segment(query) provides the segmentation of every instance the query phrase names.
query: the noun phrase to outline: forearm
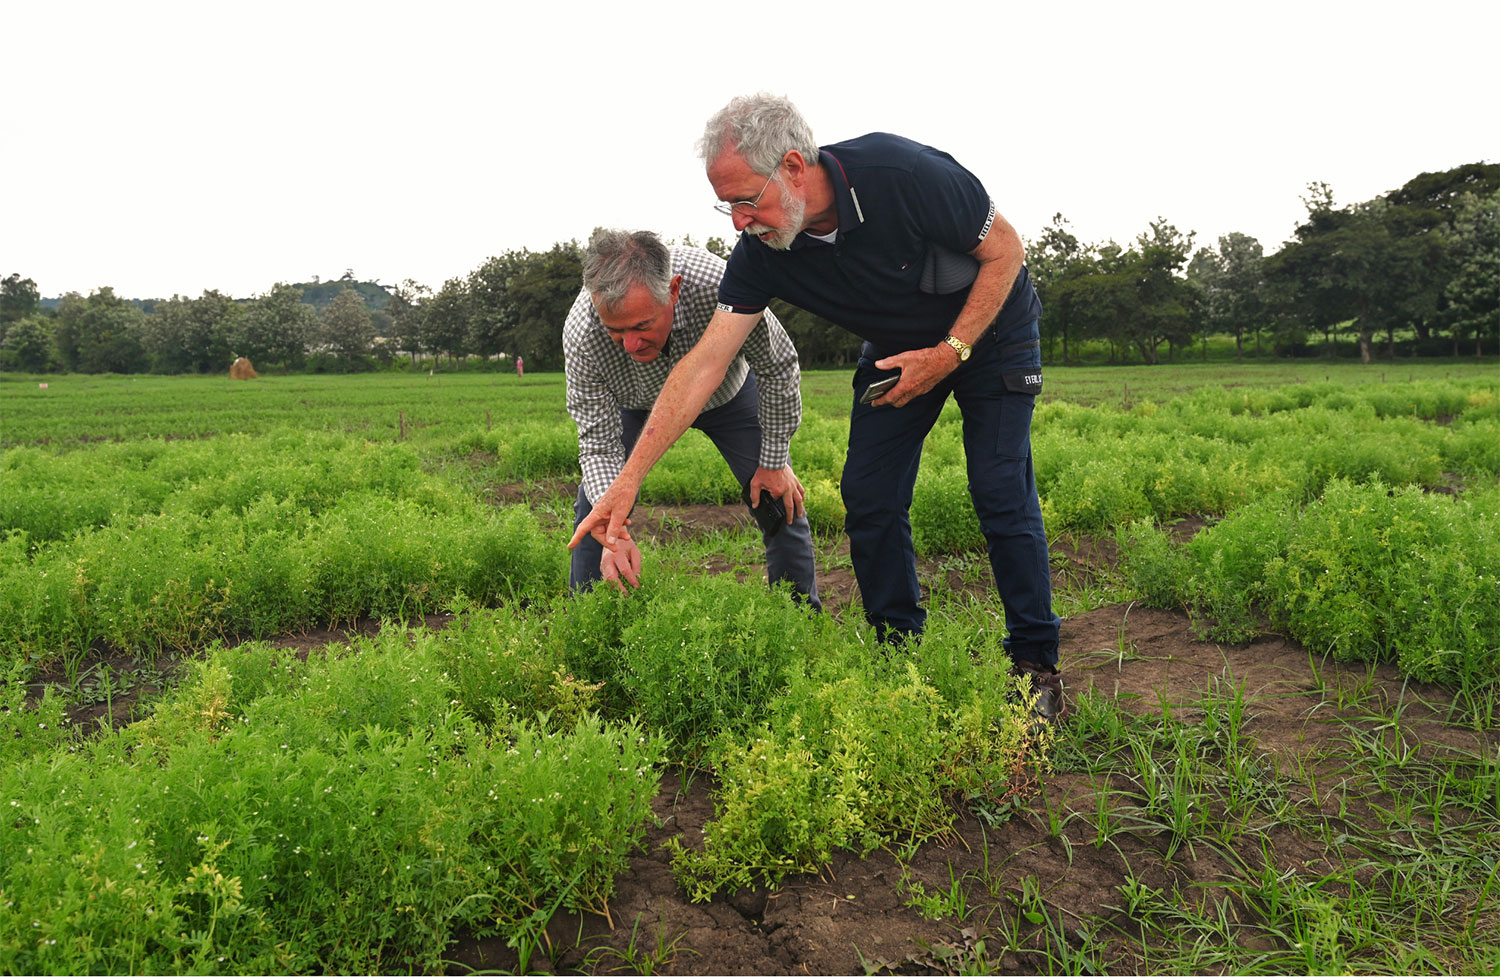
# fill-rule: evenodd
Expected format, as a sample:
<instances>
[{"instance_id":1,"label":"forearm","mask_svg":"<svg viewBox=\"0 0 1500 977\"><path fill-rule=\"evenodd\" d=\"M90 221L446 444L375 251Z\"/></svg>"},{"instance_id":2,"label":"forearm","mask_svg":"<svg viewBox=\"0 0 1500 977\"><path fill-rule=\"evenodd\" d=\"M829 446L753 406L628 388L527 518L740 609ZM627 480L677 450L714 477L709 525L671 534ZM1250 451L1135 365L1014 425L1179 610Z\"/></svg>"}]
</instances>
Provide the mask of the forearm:
<instances>
[{"instance_id":1,"label":"forearm","mask_svg":"<svg viewBox=\"0 0 1500 977\"><path fill-rule=\"evenodd\" d=\"M994 320L1007 299L1024 262L1024 247L1018 234L1004 218L997 214L989 234L977 249L971 253L981 261L978 272L965 304L950 330L951 335L968 344L976 342Z\"/></svg>"},{"instance_id":2,"label":"forearm","mask_svg":"<svg viewBox=\"0 0 1500 977\"><path fill-rule=\"evenodd\" d=\"M1019 275L1024 259L1024 250L1019 237L1010 225L997 215L990 233L971 254L981 263L965 304L948 332L965 344L974 345L996 319ZM964 360L958 349L941 339L932 345L888 356L875 362L878 369L900 369L902 377L897 385L872 402L878 406L903 406L914 398L928 392L940 381L959 367Z\"/></svg>"},{"instance_id":3,"label":"forearm","mask_svg":"<svg viewBox=\"0 0 1500 977\"><path fill-rule=\"evenodd\" d=\"M718 312L713 318L701 339L673 368L662 388L642 431L616 482L637 489L651 468L692 424L723 380L728 366L740 349L757 316Z\"/></svg>"}]
</instances>

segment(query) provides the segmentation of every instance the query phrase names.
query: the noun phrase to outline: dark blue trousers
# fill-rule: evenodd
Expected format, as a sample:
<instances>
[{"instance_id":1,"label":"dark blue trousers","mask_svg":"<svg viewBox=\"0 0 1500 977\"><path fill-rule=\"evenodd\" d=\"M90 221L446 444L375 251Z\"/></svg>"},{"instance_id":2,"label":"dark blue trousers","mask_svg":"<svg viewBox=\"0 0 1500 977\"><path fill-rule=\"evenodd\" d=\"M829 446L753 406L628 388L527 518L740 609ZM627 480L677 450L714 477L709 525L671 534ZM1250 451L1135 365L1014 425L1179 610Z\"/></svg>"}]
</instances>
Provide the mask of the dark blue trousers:
<instances>
[{"instance_id":1,"label":"dark blue trousers","mask_svg":"<svg viewBox=\"0 0 1500 977\"><path fill-rule=\"evenodd\" d=\"M754 373L748 373L740 392L726 404L701 413L692 426L707 435L725 459L739 484L744 487L759 466L761 434L758 418L758 387ZM784 580L790 580L793 590L815 609L821 609L815 578L815 561L810 526L804 514L771 536L763 535L766 551L767 577L771 584ZM602 577L599 567L603 546L590 535L585 537L572 552L569 585L572 590L590 587ZM649 415L645 410L621 409L622 439L627 455L632 451ZM592 504L581 485L575 505L575 528L591 510Z\"/></svg>"},{"instance_id":2,"label":"dark blue trousers","mask_svg":"<svg viewBox=\"0 0 1500 977\"><path fill-rule=\"evenodd\" d=\"M988 331L974 346L970 359L930 392L899 408L861 405L858 398L870 383L891 373L875 369L874 362L891 353L865 342L855 377L848 452L841 482L852 562L867 617L884 641L901 640L921 634L926 618L917 577L909 514L922 446L951 393L960 408L970 493L983 532L1009 632L1003 644L1014 659L1056 666L1060 619L1052 612L1048 550L1032 464L1030 429L1040 368L1039 324L1036 320L1007 336Z\"/></svg>"}]
</instances>

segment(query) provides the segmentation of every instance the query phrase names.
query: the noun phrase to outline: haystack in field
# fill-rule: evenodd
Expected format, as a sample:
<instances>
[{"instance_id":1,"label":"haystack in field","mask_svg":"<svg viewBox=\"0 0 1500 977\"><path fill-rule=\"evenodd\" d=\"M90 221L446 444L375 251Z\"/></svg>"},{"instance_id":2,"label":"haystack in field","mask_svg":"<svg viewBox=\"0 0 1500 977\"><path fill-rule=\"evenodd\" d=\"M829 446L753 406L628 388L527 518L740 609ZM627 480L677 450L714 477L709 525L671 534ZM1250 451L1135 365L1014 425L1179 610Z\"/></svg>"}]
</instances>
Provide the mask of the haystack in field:
<instances>
[{"instance_id":1,"label":"haystack in field","mask_svg":"<svg viewBox=\"0 0 1500 977\"><path fill-rule=\"evenodd\" d=\"M244 357L239 357L232 364L230 370L230 376L232 379L243 380L254 379L258 376L249 359Z\"/></svg>"}]
</instances>

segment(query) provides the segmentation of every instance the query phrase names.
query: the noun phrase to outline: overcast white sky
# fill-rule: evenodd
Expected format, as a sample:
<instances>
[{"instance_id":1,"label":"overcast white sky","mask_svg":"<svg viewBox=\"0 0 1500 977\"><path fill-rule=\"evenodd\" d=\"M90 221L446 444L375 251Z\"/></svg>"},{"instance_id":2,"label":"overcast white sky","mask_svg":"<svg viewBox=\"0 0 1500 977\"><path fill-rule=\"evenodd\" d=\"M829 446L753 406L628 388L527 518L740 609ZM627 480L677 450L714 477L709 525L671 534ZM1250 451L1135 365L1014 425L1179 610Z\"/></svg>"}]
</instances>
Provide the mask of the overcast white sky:
<instances>
[{"instance_id":1,"label":"overcast white sky","mask_svg":"<svg viewBox=\"0 0 1500 977\"><path fill-rule=\"evenodd\" d=\"M824 144L881 128L943 148L982 178L1003 214L1029 239L1061 211L1082 239L1130 241L1161 215L1209 246L1230 230L1252 234L1271 252L1296 228L1308 182L1329 182L1340 205L1386 193L1419 173L1500 157L1496 56L1500 2L1334 3L971 2L864 3L326 2L193 3L0 0L6 42L0 69L7 119L0 142L0 277L18 271L48 297L110 285L123 297L195 296L211 288L248 298L280 282L355 275L391 284L410 277L435 288L503 251L586 237L595 225L654 229L669 237L731 237L693 151L705 118L734 95L763 89L792 97Z\"/></svg>"}]
</instances>

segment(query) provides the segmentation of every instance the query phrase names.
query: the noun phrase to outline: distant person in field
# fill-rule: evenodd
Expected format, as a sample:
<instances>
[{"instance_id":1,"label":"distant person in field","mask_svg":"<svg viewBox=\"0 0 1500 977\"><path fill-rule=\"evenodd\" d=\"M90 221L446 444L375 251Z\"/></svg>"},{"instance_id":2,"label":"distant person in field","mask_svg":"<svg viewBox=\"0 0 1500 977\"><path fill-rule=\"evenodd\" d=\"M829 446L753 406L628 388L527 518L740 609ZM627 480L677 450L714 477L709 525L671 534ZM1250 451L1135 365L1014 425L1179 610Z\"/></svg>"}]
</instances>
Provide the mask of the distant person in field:
<instances>
[{"instance_id":1,"label":"distant person in field","mask_svg":"<svg viewBox=\"0 0 1500 977\"><path fill-rule=\"evenodd\" d=\"M518 377L524 377L524 364L523 359L519 354L515 361L515 368Z\"/></svg>"},{"instance_id":2,"label":"distant person in field","mask_svg":"<svg viewBox=\"0 0 1500 977\"><path fill-rule=\"evenodd\" d=\"M621 472L667 376L698 342L714 313L724 261L709 251L691 246L666 246L654 233L599 229L593 234L583 256L583 285L564 325L567 409L578 427L582 480L574 509L579 521ZM756 316L688 423L710 437L740 485L759 501L761 488L797 482L789 463L789 443L801 420L800 373L796 350L776 317L768 310ZM781 519L762 525L769 582L785 581L814 608L819 608L811 530L800 502ZM617 548L608 549L589 536L573 548L569 588L589 588L602 578L622 590L640 586L641 552L627 530L621 533Z\"/></svg>"},{"instance_id":3,"label":"distant person in field","mask_svg":"<svg viewBox=\"0 0 1500 977\"><path fill-rule=\"evenodd\" d=\"M1062 717L1066 703L1057 669L1060 619L1052 611L1048 549L1033 469L1029 427L1041 381L1039 330L1040 304L1025 267L1022 242L978 179L946 153L893 134L873 133L820 148L796 107L786 99L763 94L733 100L710 119L698 146L710 185L740 236L720 283L716 311L701 340L674 369L625 468L574 532L614 546L649 469L691 422L773 297L830 319L865 341L853 380L848 449L841 481L853 565L867 618L883 641L899 644L919 637L925 623L909 518L922 444L952 394L961 412L970 494L986 542L1008 629L1004 644L1015 668L1037 693L1036 715L1047 722ZM766 486L791 506L801 495L800 484L772 479ZM867 403L862 396L874 382L894 376L896 384Z\"/></svg>"}]
</instances>

